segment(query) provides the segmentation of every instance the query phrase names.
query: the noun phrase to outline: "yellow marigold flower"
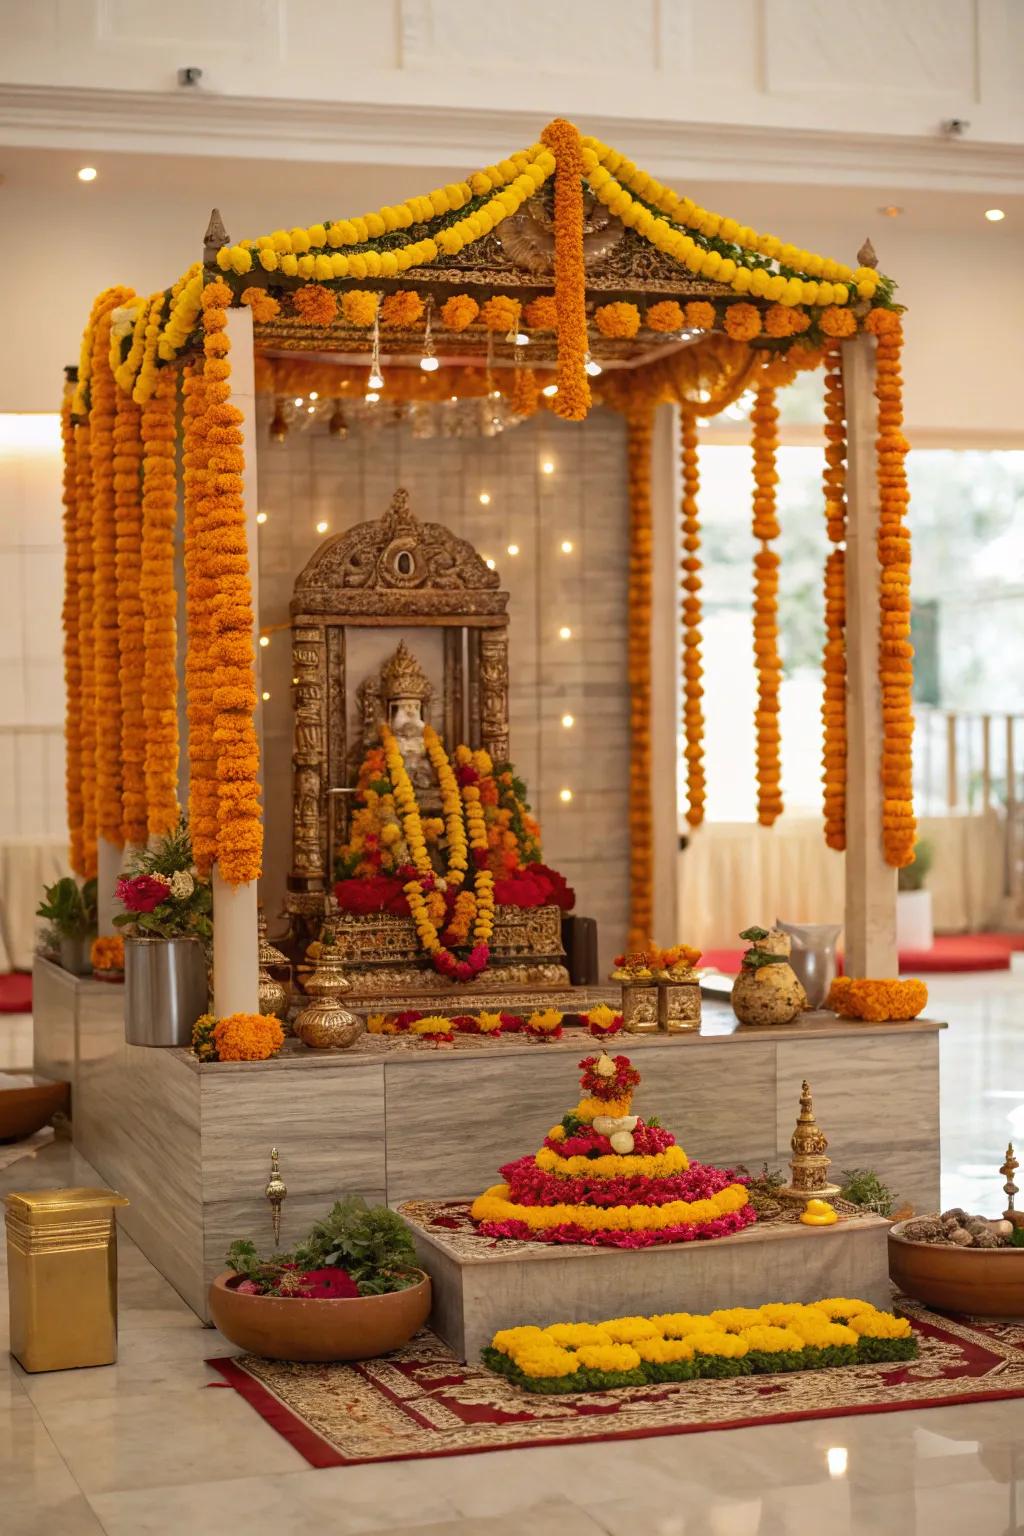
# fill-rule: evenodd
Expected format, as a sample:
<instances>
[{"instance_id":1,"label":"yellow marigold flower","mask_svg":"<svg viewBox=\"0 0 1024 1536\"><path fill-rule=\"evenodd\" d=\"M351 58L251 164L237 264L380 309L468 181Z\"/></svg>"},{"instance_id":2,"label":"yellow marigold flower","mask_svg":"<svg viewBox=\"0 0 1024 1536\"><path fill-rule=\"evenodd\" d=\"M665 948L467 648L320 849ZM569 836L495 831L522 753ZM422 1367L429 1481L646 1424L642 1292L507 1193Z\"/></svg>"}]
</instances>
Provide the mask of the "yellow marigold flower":
<instances>
[{"instance_id":1,"label":"yellow marigold flower","mask_svg":"<svg viewBox=\"0 0 1024 1536\"><path fill-rule=\"evenodd\" d=\"M605 1372L626 1372L637 1369L641 1362L641 1357L635 1348L628 1344L620 1343L614 1344L584 1344L577 1351L575 1357L579 1364L589 1369Z\"/></svg>"}]
</instances>

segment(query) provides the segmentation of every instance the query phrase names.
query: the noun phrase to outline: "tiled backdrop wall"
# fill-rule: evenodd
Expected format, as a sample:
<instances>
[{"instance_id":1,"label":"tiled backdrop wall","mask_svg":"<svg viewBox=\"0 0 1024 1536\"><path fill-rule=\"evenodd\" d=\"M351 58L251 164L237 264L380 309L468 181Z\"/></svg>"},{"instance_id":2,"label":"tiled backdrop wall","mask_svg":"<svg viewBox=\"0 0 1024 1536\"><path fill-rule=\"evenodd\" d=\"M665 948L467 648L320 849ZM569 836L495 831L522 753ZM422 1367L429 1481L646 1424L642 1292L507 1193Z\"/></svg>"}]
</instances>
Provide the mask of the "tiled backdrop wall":
<instances>
[{"instance_id":1,"label":"tiled backdrop wall","mask_svg":"<svg viewBox=\"0 0 1024 1536\"><path fill-rule=\"evenodd\" d=\"M261 896L270 915L280 910L290 858L291 759L290 642L286 627L294 579L322 541L364 519L382 517L397 486L406 486L419 519L442 522L494 561L510 600L511 750L543 827L545 858L565 873L578 893L577 911L597 918L605 963L624 940L627 906L629 705L626 663L628 512L624 423L612 413L596 410L583 425L567 425L546 414L492 437L415 439L408 424L353 431L345 441L330 437L322 418L303 431L293 427L283 444L269 442L268 409L260 407L259 501L266 518L259 531L259 620L271 643L259 651L262 690L267 838Z\"/></svg>"},{"instance_id":2,"label":"tiled backdrop wall","mask_svg":"<svg viewBox=\"0 0 1024 1536\"><path fill-rule=\"evenodd\" d=\"M0 838L48 838L64 834L64 710L61 611L63 575L60 421L57 414L0 414Z\"/></svg>"}]
</instances>

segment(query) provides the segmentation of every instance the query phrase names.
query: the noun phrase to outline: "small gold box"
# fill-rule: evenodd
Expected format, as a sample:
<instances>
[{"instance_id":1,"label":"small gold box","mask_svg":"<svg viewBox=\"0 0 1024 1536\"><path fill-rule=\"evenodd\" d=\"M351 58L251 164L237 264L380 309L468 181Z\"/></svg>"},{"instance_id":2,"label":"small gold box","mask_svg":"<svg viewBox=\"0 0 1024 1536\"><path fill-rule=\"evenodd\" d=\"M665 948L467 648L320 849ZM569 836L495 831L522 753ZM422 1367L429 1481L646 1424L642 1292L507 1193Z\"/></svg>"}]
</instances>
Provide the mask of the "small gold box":
<instances>
[{"instance_id":1,"label":"small gold box","mask_svg":"<svg viewBox=\"0 0 1024 1536\"><path fill-rule=\"evenodd\" d=\"M6 1216L11 1352L26 1371L33 1372L112 1364L117 1358L117 1264L115 1207L129 1204L124 1196L106 1189L72 1188L8 1193L6 1197Z\"/></svg>"},{"instance_id":2,"label":"small gold box","mask_svg":"<svg viewBox=\"0 0 1024 1536\"><path fill-rule=\"evenodd\" d=\"M695 977L686 981L662 981L659 986L659 1028L666 1032L676 1032L699 1031L701 1023L701 998L699 980Z\"/></svg>"},{"instance_id":3,"label":"small gold box","mask_svg":"<svg viewBox=\"0 0 1024 1536\"><path fill-rule=\"evenodd\" d=\"M655 1033L658 1028L658 986L653 981L640 983L627 982L622 984L622 1003L623 1025L626 1032L635 1033Z\"/></svg>"}]
</instances>

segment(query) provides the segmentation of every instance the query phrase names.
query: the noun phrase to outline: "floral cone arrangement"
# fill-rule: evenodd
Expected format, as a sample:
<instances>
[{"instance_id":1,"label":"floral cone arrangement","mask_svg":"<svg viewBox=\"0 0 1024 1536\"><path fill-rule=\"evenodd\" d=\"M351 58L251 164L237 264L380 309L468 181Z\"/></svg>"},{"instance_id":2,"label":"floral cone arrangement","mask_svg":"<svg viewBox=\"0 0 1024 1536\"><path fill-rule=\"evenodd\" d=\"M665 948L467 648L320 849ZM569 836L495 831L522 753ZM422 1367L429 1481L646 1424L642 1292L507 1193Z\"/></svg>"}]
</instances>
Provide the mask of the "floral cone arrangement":
<instances>
[{"instance_id":1,"label":"floral cone arrangement","mask_svg":"<svg viewBox=\"0 0 1024 1536\"><path fill-rule=\"evenodd\" d=\"M917 1356L917 1343L908 1321L852 1298L830 1298L810 1304L772 1303L756 1308L736 1307L699 1315L684 1312L650 1317L626 1317L599 1323L559 1323L548 1327L524 1326L499 1331L482 1354L485 1365L529 1391L548 1394L607 1390L616 1387L863 1364L911 1359Z\"/></svg>"},{"instance_id":2,"label":"floral cone arrangement","mask_svg":"<svg viewBox=\"0 0 1024 1536\"><path fill-rule=\"evenodd\" d=\"M481 1233L491 1237L631 1248L729 1235L757 1219L745 1185L729 1171L690 1162L669 1131L630 1114L632 1094L641 1077L626 1056L602 1054L581 1060L581 1101L549 1132L540 1150L500 1168L505 1182L490 1188L474 1202L470 1212Z\"/></svg>"}]
</instances>

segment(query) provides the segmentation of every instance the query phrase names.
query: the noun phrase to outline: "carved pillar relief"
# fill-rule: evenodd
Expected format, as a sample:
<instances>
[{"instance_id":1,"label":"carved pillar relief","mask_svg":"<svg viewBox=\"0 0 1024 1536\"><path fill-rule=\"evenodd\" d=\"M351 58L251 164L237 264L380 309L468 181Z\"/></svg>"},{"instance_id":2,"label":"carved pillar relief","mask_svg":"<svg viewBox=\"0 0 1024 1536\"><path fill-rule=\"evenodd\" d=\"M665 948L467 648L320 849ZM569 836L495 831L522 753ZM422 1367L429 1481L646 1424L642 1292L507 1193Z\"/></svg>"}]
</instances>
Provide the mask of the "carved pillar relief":
<instances>
[{"instance_id":1,"label":"carved pillar relief","mask_svg":"<svg viewBox=\"0 0 1024 1536\"><path fill-rule=\"evenodd\" d=\"M506 762L509 757L508 693L509 685L507 627L481 630L480 634L479 655L479 688L481 744L495 762Z\"/></svg>"},{"instance_id":2,"label":"carved pillar relief","mask_svg":"<svg viewBox=\"0 0 1024 1536\"><path fill-rule=\"evenodd\" d=\"M322 889L324 884L324 841L326 829L325 740L326 681L324 632L322 626L297 625L293 629L293 680L294 727L293 772L293 844L292 879L307 889Z\"/></svg>"}]
</instances>

